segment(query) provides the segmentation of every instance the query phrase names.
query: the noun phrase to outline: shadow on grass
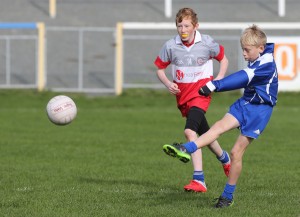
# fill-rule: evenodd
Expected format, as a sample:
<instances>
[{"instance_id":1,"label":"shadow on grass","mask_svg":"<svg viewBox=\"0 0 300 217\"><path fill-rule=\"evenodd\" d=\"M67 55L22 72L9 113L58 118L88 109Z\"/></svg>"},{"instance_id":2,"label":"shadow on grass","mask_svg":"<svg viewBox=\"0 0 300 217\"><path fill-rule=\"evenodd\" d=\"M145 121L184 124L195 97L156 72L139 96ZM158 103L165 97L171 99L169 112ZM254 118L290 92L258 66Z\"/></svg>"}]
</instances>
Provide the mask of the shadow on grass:
<instances>
[{"instance_id":1,"label":"shadow on grass","mask_svg":"<svg viewBox=\"0 0 300 217\"><path fill-rule=\"evenodd\" d=\"M151 182L135 180L133 179L122 179L114 180L110 179L94 178L79 177L79 181L81 182L90 183L100 184L117 185L138 185L146 187L156 187L157 185Z\"/></svg>"},{"instance_id":2,"label":"shadow on grass","mask_svg":"<svg viewBox=\"0 0 300 217\"><path fill-rule=\"evenodd\" d=\"M186 206L188 203L188 206L196 208L203 207L208 208L213 207L212 200L209 194L205 193L186 192L182 189L175 186L171 184L162 184L149 181L129 179L113 179L93 178L79 177L78 180L82 183L95 184L103 186L112 186L112 188L106 188L102 189L101 192L108 193L116 193L121 194L123 193L127 195L126 201L132 203L146 203L144 204L151 207L164 206Z\"/></svg>"}]
</instances>

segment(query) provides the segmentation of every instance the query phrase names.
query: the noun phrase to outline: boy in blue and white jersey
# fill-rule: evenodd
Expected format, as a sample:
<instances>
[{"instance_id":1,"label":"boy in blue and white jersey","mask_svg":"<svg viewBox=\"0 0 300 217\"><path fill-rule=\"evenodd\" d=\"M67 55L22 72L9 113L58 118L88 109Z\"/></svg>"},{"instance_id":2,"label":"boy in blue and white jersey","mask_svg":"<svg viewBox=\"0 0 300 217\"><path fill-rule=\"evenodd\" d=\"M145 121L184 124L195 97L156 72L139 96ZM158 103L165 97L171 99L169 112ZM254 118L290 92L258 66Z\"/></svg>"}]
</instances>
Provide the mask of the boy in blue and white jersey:
<instances>
[{"instance_id":1,"label":"boy in blue and white jersey","mask_svg":"<svg viewBox=\"0 0 300 217\"><path fill-rule=\"evenodd\" d=\"M173 149L174 153L179 156L187 156L198 149L208 145L224 133L235 128L240 128L240 133L231 151L231 167L226 185L223 192L219 198L215 206L217 208L223 208L233 205L233 194L235 190L237 182L242 170L242 161L243 155L249 144L262 133L270 119L273 109L277 102L278 86L278 76L273 54L274 50L274 44L267 42L267 38L264 32L255 25L253 25L244 30L240 40L244 58L248 61L248 67L232 74L220 80L209 81L206 85L200 88L199 95L208 96L213 92L219 92L245 88L243 96L230 106L228 113L220 120L215 123L208 131L193 142L189 142L178 148L171 145L164 145Z\"/></svg>"}]
</instances>

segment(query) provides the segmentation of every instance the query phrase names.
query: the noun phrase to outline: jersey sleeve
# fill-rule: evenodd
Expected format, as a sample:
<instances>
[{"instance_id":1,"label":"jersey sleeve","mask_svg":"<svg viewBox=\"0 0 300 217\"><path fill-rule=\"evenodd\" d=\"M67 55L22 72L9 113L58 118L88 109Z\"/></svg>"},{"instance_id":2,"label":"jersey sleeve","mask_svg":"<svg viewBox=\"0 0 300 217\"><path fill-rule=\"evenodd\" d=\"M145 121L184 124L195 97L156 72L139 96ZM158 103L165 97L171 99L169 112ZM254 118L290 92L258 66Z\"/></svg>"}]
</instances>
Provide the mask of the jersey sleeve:
<instances>
[{"instance_id":1,"label":"jersey sleeve","mask_svg":"<svg viewBox=\"0 0 300 217\"><path fill-rule=\"evenodd\" d=\"M215 91L218 92L234 90L244 88L248 85L249 81L250 80L252 75L247 73L245 70L241 70L239 71L234 73L220 80L216 80L212 81L212 82L216 88Z\"/></svg>"},{"instance_id":2,"label":"jersey sleeve","mask_svg":"<svg viewBox=\"0 0 300 217\"><path fill-rule=\"evenodd\" d=\"M166 42L160 51L159 54L154 62L154 63L157 67L159 69L163 69L167 68L170 63L171 63L171 60L170 55L171 57L170 51L167 47L167 43Z\"/></svg>"},{"instance_id":3,"label":"jersey sleeve","mask_svg":"<svg viewBox=\"0 0 300 217\"><path fill-rule=\"evenodd\" d=\"M230 75L224 78L224 79L213 81L213 83L216 87L216 91L225 91L243 88L245 88L248 86L257 86L270 84L274 76L274 72L276 72L276 65L272 62L273 58L267 56L261 61L262 62L256 63L260 65L254 65L253 68L248 67L244 69Z\"/></svg>"},{"instance_id":4,"label":"jersey sleeve","mask_svg":"<svg viewBox=\"0 0 300 217\"><path fill-rule=\"evenodd\" d=\"M225 50L223 46L221 45L219 45L220 51L218 55L213 58L220 62L223 58L225 54Z\"/></svg>"},{"instance_id":5,"label":"jersey sleeve","mask_svg":"<svg viewBox=\"0 0 300 217\"><path fill-rule=\"evenodd\" d=\"M160 58L160 56L157 56L156 61L155 59L154 63L157 67L159 69L163 69L167 68L167 67L170 63L170 61L166 62L162 61Z\"/></svg>"},{"instance_id":6,"label":"jersey sleeve","mask_svg":"<svg viewBox=\"0 0 300 217\"><path fill-rule=\"evenodd\" d=\"M217 61L221 61L223 59L224 55L224 47L215 41L211 36L207 35L203 35L204 39L205 40L208 47L210 51L210 57L216 59Z\"/></svg>"}]
</instances>

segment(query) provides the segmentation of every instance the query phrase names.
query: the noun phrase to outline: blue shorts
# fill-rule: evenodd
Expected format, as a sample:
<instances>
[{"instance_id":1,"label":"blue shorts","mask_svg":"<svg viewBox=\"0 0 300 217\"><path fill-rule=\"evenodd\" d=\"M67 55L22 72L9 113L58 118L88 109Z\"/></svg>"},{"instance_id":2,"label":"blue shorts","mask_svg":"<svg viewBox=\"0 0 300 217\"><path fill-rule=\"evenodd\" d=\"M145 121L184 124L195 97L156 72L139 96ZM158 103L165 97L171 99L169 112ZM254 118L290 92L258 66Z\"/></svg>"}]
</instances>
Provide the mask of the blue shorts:
<instances>
[{"instance_id":1,"label":"blue shorts","mask_svg":"<svg viewBox=\"0 0 300 217\"><path fill-rule=\"evenodd\" d=\"M241 134L248 137L256 139L262 133L269 121L273 110L273 107L269 105L263 104L252 104L242 98L240 98L233 104L231 106L228 113L232 115L239 121Z\"/></svg>"}]
</instances>

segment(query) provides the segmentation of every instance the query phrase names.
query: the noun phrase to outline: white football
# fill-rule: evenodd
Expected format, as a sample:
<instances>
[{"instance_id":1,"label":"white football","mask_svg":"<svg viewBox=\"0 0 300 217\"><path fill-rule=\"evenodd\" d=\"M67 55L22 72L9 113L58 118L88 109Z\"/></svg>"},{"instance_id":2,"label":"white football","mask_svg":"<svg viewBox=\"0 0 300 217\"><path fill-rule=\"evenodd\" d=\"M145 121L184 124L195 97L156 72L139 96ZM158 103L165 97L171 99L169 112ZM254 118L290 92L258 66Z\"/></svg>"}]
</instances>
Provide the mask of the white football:
<instances>
[{"instance_id":1,"label":"white football","mask_svg":"<svg viewBox=\"0 0 300 217\"><path fill-rule=\"evenodd\" d=\"M77 114L77 109L76 105L73 100L69 97L64 95L59 95L54 97L47 103L46 110L49 120L53 123L57 125L66 125L72 122L75 118Z\"/></svg>"}]
</instances>

